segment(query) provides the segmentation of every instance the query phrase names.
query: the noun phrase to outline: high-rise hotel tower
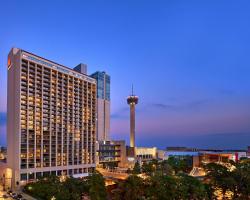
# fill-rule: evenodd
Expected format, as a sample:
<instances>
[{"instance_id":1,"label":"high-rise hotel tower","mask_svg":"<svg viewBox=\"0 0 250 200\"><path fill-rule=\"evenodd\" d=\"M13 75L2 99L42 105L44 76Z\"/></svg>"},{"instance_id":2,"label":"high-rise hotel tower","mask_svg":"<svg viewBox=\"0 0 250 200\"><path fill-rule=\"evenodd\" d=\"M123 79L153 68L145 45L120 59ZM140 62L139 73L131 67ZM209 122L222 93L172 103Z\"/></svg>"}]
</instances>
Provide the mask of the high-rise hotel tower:
<instances>
[{"instance_id":1,"label":"high-rise hotel tower","mask_svg":"<svg viewBox=\"0 0 250 200\"><path fill-rule=\"evenodd\" d=\"M95 166L96 117L96 80L82 73L77 72L71 69L41 57L17 48L13 48L8 55L8 118L7 122L8 158L8 166L12 172L12 187L15 187L30 180L34 180L42 176L51 174L56 175L70 175L78 177L85 175L93 170Z\"/></svg>"},{"instance_id":2,"label":"high-rise hotel tower","mask_svg":"<svg viewBox=\"0 0 250 200\"><path fill-rule=\"evenodd\" d=\"M90 76L95 79L96 79L97 89L97 140L100 141L105 141L110 140L109 131L110 133L110 76L104 72L97 71Z\"/></svg>"}]
</instances>

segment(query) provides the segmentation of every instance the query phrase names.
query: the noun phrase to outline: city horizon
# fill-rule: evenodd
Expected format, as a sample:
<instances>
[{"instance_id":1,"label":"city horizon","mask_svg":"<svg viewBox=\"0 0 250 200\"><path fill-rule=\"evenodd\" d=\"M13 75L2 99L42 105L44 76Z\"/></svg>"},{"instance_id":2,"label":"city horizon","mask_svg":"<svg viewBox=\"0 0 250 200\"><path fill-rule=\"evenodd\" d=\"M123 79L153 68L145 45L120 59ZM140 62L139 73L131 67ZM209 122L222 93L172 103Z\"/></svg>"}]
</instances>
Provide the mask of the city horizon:
<instances>
[{"instance_id":1,"label":"city horizon","mask_svg":"<svg viewBox=\"0 0 250 200\"><path fill-rule=\"evenodd\" d=\"M197 133L188 133L184 135L181 139L176 137L177 134L170 133L166 134L161 134L168 137L166 141L162 140L164 138L158 137L154 138L148 137L144 137L147 136L153 135L149 133L143 135L139 133L138 137L136 138L137 146L152 147L156 147L162 149L164 149L169 146L181 146L199 148L223 149L246 149L249 144L247 141L250 140L250 132L228 133L218 133L212 132L214 133L207 133L203 134ZM7 146L7 133L5 125L7 124L7 112L0 112L0 138L2 138L0 145ZM120 115L116 113L111 113L111 122L113 117L113 119L122 118L127 120L127 130L129 127L129 108L124 106L123 111ZM111 131L110 136L111 136L110 140L114 139L119 140L125 140L127 145L129 146L129 131L127 133L123 132L119 134L113 133ZM216 139L222 139L227 137L227 140L222 142L219 140L216 144L212 144ZM235 145L235 140L239 138L239 134L242 141L241 145L239 139ZM194 141L195 146L190 143L190 140ZM140 115L141 108L137 111ZM156 105L162 107L165 105ZM60 62L52 61L60 64ZM140 128L143 124L139 124ZM130 92L129 90L128 95L129 97ZM162 144L166 142L166 145ZM90 74L87 75L90 76Z\"/></svg>"},{"instance_id":2,"label":"city horizon","mask_svg":"<svg viewBox=\"0 0 250 200\"><path fill-rule=\"evenodd\" d=\"M218 148L226 149L235 148L246 149L250 140L250 98L249 91L250 83L248 75L250 71L250 62L247 56L250 44L248 37L250 31L249 24L249 3L222 2L218 3L212 2L180 3L160 2L156 4L138 2L118 3L107 2L106 4L102 3L97 6L91 3L65 4L59 6L54 2L50 2L50 8L61 11L56 14L50 10L42 3L21 3L17 1L14 5L7 2L2 6L6 8L1 14L2 18L8 15L8 10L13 10L13 14L8 18L12 23L2 20L0 24L3 28L0 33L1 37L0 56L1 89L0 104L0 145L6 145L7 79L7 55L12 47L18 47L72 68L81 62L88 65L89 75L96 71L105 71L111 76L111 128L110 135L112 139L125 139L129 145L129 107L125 101L131 90L131 85L134 84L135 94L139 96L140 101L136 108L136 146L155 146L161 148L169 146L180 146ZM40 6L47 15L33 13L34 17L30 18L28 13L22 13L20 8L35 8ZM62 14L66 9L68 13L66 17ZM33 29L32 33L28 31L31 26ZM84 13L81 12L84 7Z\"/></svg>"},{"instance_id":3,"label":"city horizon","mask_svg":"<svg viewBox=\"0 0 250 200\"><path fill-rule=\"evenodd\" d=\"M116 1L112 0L100 1L23 1L13 0L1 2L0 25L0 199L81 200L131 200L144 199L165 200L194 199L198 200L229 199L250 199L250 58L250 2L244 0L239 2L226 0L218 1L183 0L177 1L150 1L138 0Z\"/></svg>"},{"instance_id":4,"label":"city horizon","mask_svg":"<svg viewBox=\"0 0 250 200\"><path fill-rule=\"evenodd\" d=\"M149 147L156 147L162 149L166 149L166 147L179 146L191 147L196 148L200 148L223 149L246 149L248 145L249 147L250 134L246 132L241 132L243 133L215 133L202 135L196 134L198 133L189 134L185 137L190 137L188 141L188 138L182 138L180 139L175 137L175 134L170 134L169 133L168 138L165 142L162 138L154 138L154 141L150 136L149 138L141 137L142 136L139 132L139 139L137 136L136 141L136 145L138 146ZM127 145L129 145L129 130L127 133L117 134L111 133L110 135L110 139L119 140L125 140ZM5 132L1 132L1 134L0 146L7 146L7 131L6 134L2 134ZM0 113L0 120L1 124L6 121L6 113ZM243 144L241 144L235 143L236 138L234 137L239 137L243 140ZM223 141L223 146L219 139L222 139L226 137L228 141ZM193 146L190 142L191 138L196 141ZM214 141L217 141L215 145ZM153 134L149 134L147 135L151 135ZM163 144L166 143L166 145ZM211 143L210 145L208 144Z\"/></svg>"}]
</instances>

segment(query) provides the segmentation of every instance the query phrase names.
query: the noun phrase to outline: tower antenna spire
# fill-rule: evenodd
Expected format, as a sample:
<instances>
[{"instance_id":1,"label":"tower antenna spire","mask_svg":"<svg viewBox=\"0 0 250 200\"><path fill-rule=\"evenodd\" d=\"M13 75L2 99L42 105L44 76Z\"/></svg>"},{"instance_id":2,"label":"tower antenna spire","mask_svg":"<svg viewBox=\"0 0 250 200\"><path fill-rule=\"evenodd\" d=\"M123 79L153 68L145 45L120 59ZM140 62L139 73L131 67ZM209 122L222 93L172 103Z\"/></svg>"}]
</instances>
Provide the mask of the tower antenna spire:
<instances>
[{"instance_id":1,"label":"tower antenna spire","mask_svg":"<svg viewBox=\"0 0 250 200\"><path fill-rule=\"evenodd\" d=\"M133 84L132 85L132 97L134 95Z\"/></svg>"}]
</instances>

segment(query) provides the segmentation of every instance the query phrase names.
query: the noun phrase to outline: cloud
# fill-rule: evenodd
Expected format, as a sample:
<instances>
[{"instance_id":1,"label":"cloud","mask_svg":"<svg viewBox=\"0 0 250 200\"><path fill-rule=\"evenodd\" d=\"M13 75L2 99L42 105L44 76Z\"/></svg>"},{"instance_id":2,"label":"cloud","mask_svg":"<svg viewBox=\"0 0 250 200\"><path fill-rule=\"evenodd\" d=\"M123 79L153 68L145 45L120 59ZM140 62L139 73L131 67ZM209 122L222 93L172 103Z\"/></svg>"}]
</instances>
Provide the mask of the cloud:
<instances>
[{"instance_id":1,"label":"cloud","mask_svg":"<svg viewBox=\"0 0 250 200\"><path fill-rule=\"evenodd\" d=\"M168 109L166 110L170 109L171 110L176 109L176 106L174 105L169 105L161 103L152 103L154 104L149 104L149 108L151 106L152 107L162 109Z\"/></svg>"},{"instance_id":2,"label":"cloud","mask_svg":"<svg viewBox=\"0 0 250 200\"><path fill-rule=\"evenodd\" d=\"M129 107L127 106L128 107L124 107L119 110L116 112L111 114L111 119L127 119L129 115L128 116L129 112Z\"/></svg>"},{"instance_id":3,"label":"cloud","mask_svg":"<svg viewBox=\"0 0 250 200\"><path fill-rule=\"evenodd\" d=\"M152 109L156 108L157 109L161 109L171 111L178 111L189 110L193 110L202 108L210 102L212 100L206 99L200 99L202 100L198 100L192 101L177 105L178 104L173 104L155 103L150 104L146 107L148 107Z\"/></svg>"},{"instance_id":4,"label":"cloud","mask_svg":"<svg viewBox=\"0 0 250 200\"><path fill-rule=\"evenodd\" d=\"M203 106L208 104L210 101L209 99L201 99L203 100L198 100L190 102L188 102L185 106L184 104L184 108L189 108L193 109L194 108L198 108L203 107Z\"/></svg>"},{"instance_id":5,"label":"cloud","mask_svg":"<svg viewBox=\"0 0 250 200\"><path fill-rule=\"evenodd\" d=\"M219 93L223 95L230 96L235 94L236 92L236 91L229 89L222 89L218 91L220 92Z\"/></svg>"},{"instance_id":6,"label":"cloud","mask_svg":"<svg viewBox=\"0 0 250 200\"><path fill-rule=\"evenodd\" d=\"M139 114L139 113L144 115L144 116L148 114L149 112L152 113L152 111L158 113L160 109L160 111L170 111L177 112L184 111L195 110L200 109L210 102L210 100L208 99L199 99L201 100L197 100L183 103L178 105L179 104L167 104L159 102L140 105L136 108L136 113ZM129 117L129 106L126 106L113 113L111 113L111 119L128 119Z\"/></svg>"}]
</instances>

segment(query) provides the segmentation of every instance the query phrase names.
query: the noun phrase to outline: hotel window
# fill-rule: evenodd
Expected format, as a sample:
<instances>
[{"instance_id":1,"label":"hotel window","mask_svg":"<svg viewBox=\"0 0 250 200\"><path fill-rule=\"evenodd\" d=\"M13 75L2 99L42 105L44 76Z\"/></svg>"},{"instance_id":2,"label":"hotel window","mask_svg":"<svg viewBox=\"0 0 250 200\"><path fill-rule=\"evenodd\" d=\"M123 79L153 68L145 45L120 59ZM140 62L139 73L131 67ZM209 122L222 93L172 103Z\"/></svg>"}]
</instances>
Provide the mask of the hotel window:
<instances>
[{"instance_id":1,"label":"hotel window","mask_svg":"<svg viewBox=\"0 0 250 200\"><path fill-rule=\"evenodd\" d=\"M27 174L26 173L22 173L20 176L20 180L22 181L26 181L27 179Z\"/></svg>"}]
</instances>

